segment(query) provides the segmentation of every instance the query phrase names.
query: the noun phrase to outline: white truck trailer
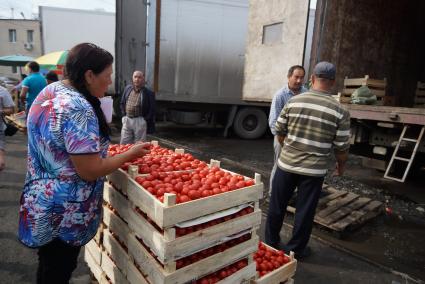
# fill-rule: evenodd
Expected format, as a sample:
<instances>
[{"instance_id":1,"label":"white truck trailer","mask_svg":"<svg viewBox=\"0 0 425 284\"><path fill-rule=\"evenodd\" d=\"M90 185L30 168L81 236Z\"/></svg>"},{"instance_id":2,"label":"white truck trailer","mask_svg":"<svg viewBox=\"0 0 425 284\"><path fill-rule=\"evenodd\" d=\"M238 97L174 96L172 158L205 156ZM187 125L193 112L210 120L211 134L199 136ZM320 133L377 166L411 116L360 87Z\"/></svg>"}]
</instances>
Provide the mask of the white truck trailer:
<instances>
[{"instance_id":1,"label":"white truck trailer","mask_svg":"<svg viewBox=\"0 0 425 284\"><path fill-rule=\"evenodd\" d=\"M113 55L115 54L115 14L113 13L100 11L75 9L53 7L43 6L39 6L39 13L41 25L41 32L42 54L58 51L68 50L78 43L87 42L93 43L107 50ZM113 83L108 91L111 94L115 93L114 85Z\"/></svg>"},{"instance_id":2,"label":"white truck trailer","mask_svg":"<svg viewBox=\"0 0 425 284\"><path fill-rule=\"evenodd\" d=\"M291 64L303 64L304 37L296 41L300 48L294 53L289 53L293 47L282 44L286 57L276 62L275 70L280 73L272 76L277 79L272 86L268 86L259 93L243 93L245 55L247 36L250 32L248 24L249 0L183 0L149 1L148 5L143 1L129 1L117 0L116 47L117 67L116 88L121 91L131 80L131 74L136 69L146 70L148 86L155 91L159 111L167 119L182 124L220 124L225 126L225 136L230 126L241 138L250 139L261 137L268 129L267 119L272 96L285 82L287 70ZM305 34L308 14L308 1L288 13L303 11L297 19L301 27L291 32Z\"/></svg>"},{"instance_id":3,"label":"white truck trailer","mask_svg":"<svg viewBox=\"0 0 425 284\"><path fill-rule=\"evenodd\" d=\"M385 93L393 104L389 106L363 106L346 104L352 116L353 152L366 156L365 164L384 170L389 178L391 172L389 165L397 162L404 163L401 177L395 179L402 181L411 166L423 167L423 156L425 146L419 135L425 124L425 108L414 107L415 93L418 82L425 82L425 32L424 1L354 1L318 0L314 16L310 14L309 0L153 0L148 2L133 0L117 0L117 39L116 43L117 71L116 90L122 90L124 85L130 82L132 71L137 68L146 71L149 86L157 93L157 101L164 116L179 123L219 122L225 125L225 135L230 127L242 138L258 138L267 130L267 117L273 93L286 83L286 73L290 65L305 63L309 75L315 63L324 60L333 62L337 68L336 92L343 89L344 77L360 78L368 75L372 78L387 80ZM403 130L415 133L411 139L403 136ZM416 153L422 157L414 160Z\"/></svg>"}]
</instances>

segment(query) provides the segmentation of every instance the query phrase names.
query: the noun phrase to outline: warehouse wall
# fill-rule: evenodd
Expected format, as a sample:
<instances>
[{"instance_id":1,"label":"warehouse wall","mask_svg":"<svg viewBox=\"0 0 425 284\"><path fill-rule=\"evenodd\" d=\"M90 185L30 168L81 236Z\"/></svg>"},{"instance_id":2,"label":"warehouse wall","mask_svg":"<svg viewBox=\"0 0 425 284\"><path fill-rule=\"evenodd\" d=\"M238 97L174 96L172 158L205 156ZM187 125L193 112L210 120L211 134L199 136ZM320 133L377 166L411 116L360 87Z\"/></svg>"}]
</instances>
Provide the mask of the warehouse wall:
<instances>
[{"instance_id":1,"label":"warehouse wall","mask_svg":"<svg viewBox=\"0 0 425 284\"><path fill-rule=\"evenodd\" d=\"M318 0L317 6L311 63L311 67L318 61L327 60L336 64L338 75L336 89L341 91L344 77L362 77L367 74L372 78L380 79L387 78L387 94L395 97L396 106L412 106L417 80L425 81L425 1L417 0L408 1L398 0Z\"/></svg>"}]
</instances>

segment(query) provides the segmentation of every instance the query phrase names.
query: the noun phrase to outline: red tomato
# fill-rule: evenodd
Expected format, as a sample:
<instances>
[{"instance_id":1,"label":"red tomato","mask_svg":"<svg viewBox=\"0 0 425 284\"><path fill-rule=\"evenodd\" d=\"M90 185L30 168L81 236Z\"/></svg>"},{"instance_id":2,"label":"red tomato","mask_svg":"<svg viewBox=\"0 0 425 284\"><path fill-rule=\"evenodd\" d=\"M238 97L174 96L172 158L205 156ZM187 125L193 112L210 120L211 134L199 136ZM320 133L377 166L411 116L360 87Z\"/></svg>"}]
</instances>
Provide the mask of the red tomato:
<instances>
[{"instance_id":1,"label":"red tomato","mask_svg":"<svg viewBox=\"0 0 425 284\"><path fill-rule=\"evenodd\" d=\"M186 195L181 195L180 198L180 202L182 203L187 202L192 200Z\"/></svg>"}]
</instances>

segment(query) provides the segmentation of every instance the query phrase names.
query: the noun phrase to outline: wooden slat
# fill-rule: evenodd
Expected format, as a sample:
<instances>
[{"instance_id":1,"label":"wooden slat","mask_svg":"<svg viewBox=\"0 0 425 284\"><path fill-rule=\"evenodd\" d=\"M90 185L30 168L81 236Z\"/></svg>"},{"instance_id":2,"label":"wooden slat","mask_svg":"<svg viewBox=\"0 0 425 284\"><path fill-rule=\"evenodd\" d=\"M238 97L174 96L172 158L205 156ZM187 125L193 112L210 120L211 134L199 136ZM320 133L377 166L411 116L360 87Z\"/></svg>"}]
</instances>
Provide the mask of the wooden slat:
<instances>
[{"instance_id":1,"label":"wooden slat","mask_svg":"<svg viewBox=\"0 0 425 284\"><path fill-rule=\"evenodd\" d=\"M127 240L129 232L129 228L127 224L106 206L103 206L103 221L110 231L111 231L118 236L119 240L123 242L125 244L127 244Z\"/></svg>"},{"instance_id":2,"label":"wooden slat","mask_svg":"<svg viewBox=\"0 0 425 284\"><path fill-rule=\"evenodd\" d=\"M192 233L173 239L169 240L151 224L136 212L132 209L129 215L130 216L129 225L138 238L142 239L145 244L157 255L159 260L164 263L180 258L183 254L187 254L209 246L213 244L227 236L235 234L245 230L258 227L261 223L261 211L259 209L251 213Z\"/></svg>"},{"instance_id":3,"label":"wooden slat","mask_svg":"<svg viewBox=\"0 0 425 284\"><path fill-rule=\"evenodd\" d=\"M329 215L324 218L317 217L318 219L322 219L321 222L327 225L329 225L339 220L348 215L353 211L358 209L364 206L371 201L371 199L363 197L361 197L356 200L340 208L336 211Z\"/></svg>"},{"instance_id":4,"label":"wooden slat","mask_svg":"<svg viewBox=\"0 0 425 284\"><path fill-rule=\"evenodd\" d=\"M103 197L106 202L107 202L117 211L121 218L123 218L126 222L128 219L128 209L130 206L128 199L122 194L114 188L109 184L105 182L104 186Z\"/></svg>"},{"instance_id":5,"label":"wooden slat","mask_svg":"<svg viewBox=\"0 0 425 284\"><path fill-rule=\"evenodd\" d=\"M106 275L112 283L113 284L127 284L128 282L124 275L107 254L105 251L102 254L102 262L101 267L103 271L104 271Z\"/></svg>"},{"instance_id":6,"label":"wooden slat","mask_svg":"<svg viewBox=\"0 0 425 284\"><path fill-rule=\"evenodd\" d=\"M319 200L317 209L323 208L327 203L337 198L345 196L348 192L344 191L339 191L331 193L330 194L324 197Z\"/></svg>"},{"instance_id":7,"label":"wooden slat","mask_svg":"<svg viewBox=\"0 0 425 284\"><path fill-rule=\"evenodd\" d=\"M173 272L166 272L165 270L140 243L135 236L129 237L129 254L139 266L149 282L154 283L161 283L166 284L173 283L185 283L194 279L197 279L205 275L209 274L252 254L257 250L259 241L258 236L254 235L251 239L226 250L220 253L211 256L179 269ZM253 278L255 275L255 269L251 271Z\"/></svg>"},{"instance_id":8,"label":"wooden slat","mask_svg":"<svg viewBox=\"0 0 425 284\"><path fill-rule=\"evenodd\" d=\"M331 229L332 228L338 231L343 231L347 226L362 222L363 217L377 215L373 214L369 214L374 211L376 214L380 214L379 209L381 206L382 208L382 202L377 201L373 201L369 203L364 207L358 210L354 211L349 215L343 219L331 225Z\"/></svg>"},{"instance_id":9,"label":"wooden slat","mask_svg":"<svg viewBox=\"0 0 425 284\"><path fill-rule=\"evenodd\" d=\"M249 283L250 280L254 278L257 272L256 271L256 263L254 262L249 264L245 267L239 270L233 274L229 276L218 282L216 283L219 284L226 284L245 283Z\"/></svg>"},{"instance_id":10,"label":"wooden slat","mask_svg":"<svg viewBox=\"0 0 425 284\"><path fill-rule=\"evenodd\" d=\"M100 265L100 263L97 263L97 262L90 252L86 249L85 250L84 255L84 259L86 262L92 273L96 279L96 280L100 282L100 280L102 277L102 276L104 273Z\"/></svg>"},{"instance_id":11,"label":"wooden slat","mask_svg":"<svg viewBox=\"0 0 425 284\"><path fill-rule=\"evenodd\" d=\"M258 201L262 197L263 191L263 183L255 184L255 185L232 191L212 196L174 205L167 207L151 194L140 186L135 180L129 178L128 191L128 196L134 205L138 207L152 219L159 227L164 228L172 226L177 223L193 219L246 203Z\"/></svg>"},{"instance_id":12,"label":"wooden slat","mask_svg":"<svg viewBox=\"0 0 425 284\"><path fill-rule=\"evenodd\" d=\"M102 264L101 263L102 251L102 247L97 244L94 240L90 240L85 246L85 251L89 252L98 265Z\"/></svg>"},{"instance_id":13,"label":"wooden slat","mask_svg":"<svg viewBox=\"0 0 425 284\"><path fill-rule=\"evenodd\" d=\"M147 282L147 281L142 274L137 268L134 263L130 260L128 264L127 279L128 280L130 284L147 284L150 282Z\"/></svg>"},{"instance_id":14,"label":"wooden slat","mask_svg":"<svg viewBox=\"0 0 425 284\"><path fill-rule=\"evenodd\" d=\"M357 194L349 193L346 196L340 199L330 201L331 205L326 208L316 213L317 216L323 218L337 210L341 207L349 203L353 200L359 197Z\"/></svg>"},{"instance_id":15,"label":"wooden slat","mask_svg":"<svg viewBox=\"0 0 425 284\"><path fill-rule=\"evenodd\" d=\"M105 250L109 253L110 256L114 261L116 265L120 270L123 274L125 277L127 274L128 268L128 264L130 259L126 251L112 235L109 231L110 230L104 230L104 246Z\"/></svg>"},{"instance_id":16,"label":"wooden slat","mask_svg":"<svg viewBox=\"0 0 425 284\"><path fill-rule=\"evenodd\" d=\"M127 194L127 189L129 176L124 170L120 169L119 169L106 176L108 177L107 178L107 180L113 184L116 188L120 190L125 194Z\"/></svg>"}]
</instances>

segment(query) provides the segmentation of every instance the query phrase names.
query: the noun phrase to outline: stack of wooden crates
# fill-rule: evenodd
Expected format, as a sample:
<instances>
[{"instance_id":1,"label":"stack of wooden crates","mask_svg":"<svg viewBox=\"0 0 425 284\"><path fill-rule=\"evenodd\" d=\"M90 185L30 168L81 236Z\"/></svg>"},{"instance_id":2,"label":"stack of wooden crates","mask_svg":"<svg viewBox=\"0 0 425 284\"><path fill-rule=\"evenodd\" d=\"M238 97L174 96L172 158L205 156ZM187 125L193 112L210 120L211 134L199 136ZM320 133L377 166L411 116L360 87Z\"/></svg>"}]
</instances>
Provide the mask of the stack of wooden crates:
<instances>
[{"instance_id":1,"label":"stack of wooden crates","mask_svg":"<svg viewBox=\"0 0 425 284\"><path fill-rule=\"evenodd\" d=\"M350 78L346 77L344 80L344 88L341 93L338 94L339 100L342 103L351 103L351 96L355 90L362 86L367 86L371 91L377 97L377 101L376 105L390 105L389 98L385 96L385 91L387 83L385 78L382 80L373 79L369 78L369 75L367 75L363 78Z\"/></svg>"},{"instance_id":2,"label":"stack of wooden crates","mask_svg":"<svg viewBox=\"0 0 425 284\"><path fill-rule=\"evenodd\" d=\"M248 283L256 278L256 264L252 257L257 250L259 239L256 233L261 223L261 211L259 207L259 200L264 192L260 174L255 174L255 184L245 188L187 202L175 204L175 194L165 194L164 203L161 202L138 184L135 179L138 175L138 166L130 166L127 173L121 169L108 176L104 189L104 211L103 224L97 236L86 247L85 258L95 278L101 283L188 283L242 260L247 260L248 265L222 280L218 283ZM244 206L251 206L253 209L251 213L181 236L176 234L176 228L183 222L214 216ZM180 268L175 264L183 256L188 256L221 243L241 233L250 238L225 250ZM295 274L296 260L292 260L287 278L281 281L289 280ZM211 160L209 167L221 165L219 161Z\"/></svg>"}]
</instances>

